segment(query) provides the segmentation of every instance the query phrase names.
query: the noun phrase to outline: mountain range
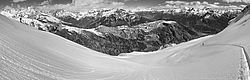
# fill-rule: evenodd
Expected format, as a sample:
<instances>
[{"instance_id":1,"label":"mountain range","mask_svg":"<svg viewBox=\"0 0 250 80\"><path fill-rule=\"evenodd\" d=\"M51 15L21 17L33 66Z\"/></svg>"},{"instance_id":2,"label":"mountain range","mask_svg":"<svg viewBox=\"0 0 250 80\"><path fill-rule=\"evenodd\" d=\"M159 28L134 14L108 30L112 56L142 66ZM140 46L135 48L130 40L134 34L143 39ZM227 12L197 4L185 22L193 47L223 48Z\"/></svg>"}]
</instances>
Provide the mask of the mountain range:
<instances>
[{"instance_id":1,"label":"mountain range","mask_svg":"<svg viewBox=\"0 0 250 80\"><path fill-rule=\"evenodd\" d=\"M76 12L70 12L62 10L54 10L45 12L41 11L37 11L31 8L22 10L8 9L1 12L3 14L22 23L26 24L30 26L34 27L39 30L46 31L56 34L77 43L94 50L100 52L107 54L116 56L122 53L141 52L149 52L156 51L160 49L167 48L179 43L185 42L201 37L215 34L221 31L227 27L230 20L236 17L240 10L221 10L219 11L211 9L194 9L192 8L184 10L174 9L175 10L170 9L163 11L138 11L134 12L121 9L103 9L94 11L90 11L86 13Z\"/></svg>"},{"instance_id":2,"label":"mountain range","mask_svg":"<svg viewBox=\"0 0 250 80\"><path fill-rule=\"evenodd\" d=\"M25 80L29 79L46 80L95 80L99 79L114 80L155 80L195 80L208 79L231 80L239 79L240 80L245 80L249 79L249 51L250 45L248 44L250 41L249 35L250 15L249 16L250 10L248 5L237 17L230 21L230 23L224 30L212 36L208 36L182 43L172 47L148 53L142 52L135 52L130 55L120 56L112 56L100 53L59 36L49 32L41 31L4 16L0 14L0 60L1 64L0 71L1 76L0 77L1 80ZM169 30L180 27L169 26L166 21L163 25ZM139 55L133 55L135 54L141 54Z\"/></svg>"}]
</instances>

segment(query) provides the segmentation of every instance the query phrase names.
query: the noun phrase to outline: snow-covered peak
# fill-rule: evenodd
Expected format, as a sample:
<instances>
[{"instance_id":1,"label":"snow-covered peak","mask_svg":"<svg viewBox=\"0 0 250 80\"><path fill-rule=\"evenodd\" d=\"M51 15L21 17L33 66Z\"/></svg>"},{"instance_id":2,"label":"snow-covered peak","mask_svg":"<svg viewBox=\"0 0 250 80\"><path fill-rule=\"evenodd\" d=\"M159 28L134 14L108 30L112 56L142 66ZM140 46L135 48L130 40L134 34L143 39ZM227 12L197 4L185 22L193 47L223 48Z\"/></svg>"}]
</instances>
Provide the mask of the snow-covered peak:
<instances>
[{"instance_id":1,"label":"snow-covered peak","mask_svg":"<svg viewBox=\"0 0 250 80\"><path fill-rule=\"evenodd\" d=\"M16 19L23 18L27 18L40 20L46 22L61 23L61 20L58 19L53 16L46 13L44 13L41 11L37 11L31 8L23 9L16 9L13 8L9 9L3 9L5 10L1 11L1 14L6 16L10 18L14 18Z\"/></svg>"},{"instance_id":2,"label":"snow-covered peak","mask_svg":"<svg viewBox=\"0 0 250 80\"><path fill-rule=\"evenodd\" d=\"M62 10L56 11L54 15L57 17L71 17L77 20L78 20L85 17L108 17L112 15L114 15L124 17L128 15L133 15L136 13L122 9L114 9L104 8L102 9L96 9L86 12L73 12Z\"/></svg>"},{"instance_id":3,"label":"snow-covered peak","mask_svg":"<svg viewBox=\"0 0 250 80\"><path fill-rule=\"evenodd\" d=\"M59 17L68 17L69 16L77 20L78 20L83 17L84 12L73 12L62 10L55 12L54 16Z\"/></svg>"},{"instance_id":4,"label":"snow-covered peak","mask_svg":"<svg viewBox=\"0 0 250 80\"><path fill-rule=\"evenodd\" d=\"M1 14L5 16L10 17L10 18L15 16L18 12L18 11L13 9L13 8L9 9L3 9L1 12Z\"/></svg>"}]
</instances>

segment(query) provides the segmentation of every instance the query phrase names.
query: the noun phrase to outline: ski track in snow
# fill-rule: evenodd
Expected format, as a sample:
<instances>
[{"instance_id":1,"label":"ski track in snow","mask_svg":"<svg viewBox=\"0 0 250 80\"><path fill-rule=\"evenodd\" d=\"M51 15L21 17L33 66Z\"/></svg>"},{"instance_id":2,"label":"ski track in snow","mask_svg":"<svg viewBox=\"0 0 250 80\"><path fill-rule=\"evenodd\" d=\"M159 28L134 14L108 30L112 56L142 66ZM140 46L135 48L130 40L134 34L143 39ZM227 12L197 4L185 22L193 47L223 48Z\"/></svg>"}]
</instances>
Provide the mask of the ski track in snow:
<instances>
[{"instance_id":1,"label":"ski track in snow","mask_svg":"<svg viewBox=\"0 0 250 80\"><path fill-rule=\"evenodd\" d=\"M249 68L250 65L249 60L250 60L246 50L243 46L234 44L207 44L204 46L232 46L236 47L241 48L241 56L242 54L241 58L241 62L239 70L239 79L242 80L250 80L250 70L249 72L250 66Z\"/></svg>"}]
</instances>

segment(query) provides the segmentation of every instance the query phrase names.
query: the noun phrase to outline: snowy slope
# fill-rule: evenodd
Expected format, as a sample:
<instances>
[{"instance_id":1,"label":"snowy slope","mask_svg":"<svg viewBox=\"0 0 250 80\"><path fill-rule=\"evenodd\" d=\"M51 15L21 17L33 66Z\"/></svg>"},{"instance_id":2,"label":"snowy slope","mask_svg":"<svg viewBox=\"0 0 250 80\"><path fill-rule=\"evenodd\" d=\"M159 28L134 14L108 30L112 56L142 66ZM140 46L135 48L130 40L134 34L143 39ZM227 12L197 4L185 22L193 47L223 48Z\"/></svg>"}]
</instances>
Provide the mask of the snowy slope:
<instances>
[{"instance_id":1,"label":"snowy slope","mask_svg":"<svg viewBox=\"0 0 250 80\"><path fill-rule=\"evenodd\" d=\"M165 49L144 55L134 55L122 57L114 57L99 53L70 41L47 32L43 32L27 27L23 24L11 20L5 17L1 16L0 17L0 80L26 80L30 79L47 80L203 80L201 79L210 80L234 80L245 77L239 73L244 73L245 69L239 69L242 67L246 67L246 59L245 55L248 55L250 46L249 34L250 26L250 15L248 14L236 22L232 24L226 29L217 35L211 37L207 37L197 40L181 44L169 49Z\"/></svg>"}]
</instances>

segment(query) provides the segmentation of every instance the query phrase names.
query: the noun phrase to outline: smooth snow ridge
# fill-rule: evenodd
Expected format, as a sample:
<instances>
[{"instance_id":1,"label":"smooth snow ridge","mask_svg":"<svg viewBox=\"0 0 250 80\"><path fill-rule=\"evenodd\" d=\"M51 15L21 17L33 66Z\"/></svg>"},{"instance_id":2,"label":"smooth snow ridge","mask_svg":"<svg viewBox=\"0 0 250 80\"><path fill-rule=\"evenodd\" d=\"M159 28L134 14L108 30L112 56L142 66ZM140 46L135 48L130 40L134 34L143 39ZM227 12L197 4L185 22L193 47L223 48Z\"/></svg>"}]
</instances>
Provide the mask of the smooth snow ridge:
<instances>
[{"instance_id":1,"label":"smooth snow ridge","mask_svg":"<svg viewBox=\"0 0 250 80\"><path fill-rule=\"evenodd\" d=\"M0 15L0 76L0 80L72 80L205 80L234 80L243 78L241 73L240 75L241 67L245 65L241 63L248 58L250 45L250 36L248 32L250 31L250 15L248 14L235 23L233 23L226 29L220 33L214 36L191 42L184 43L170 48L158 51L154 54L136 55L130 55L127 57L114 57L97 52L53 34L36 30L25 26L25 25L9 19ZM242 54L242 48L228 45L230 44L244 46L245 55ZM227 44L225 45L217 45L219 44Z\"/></svg>"}]
</instances>

